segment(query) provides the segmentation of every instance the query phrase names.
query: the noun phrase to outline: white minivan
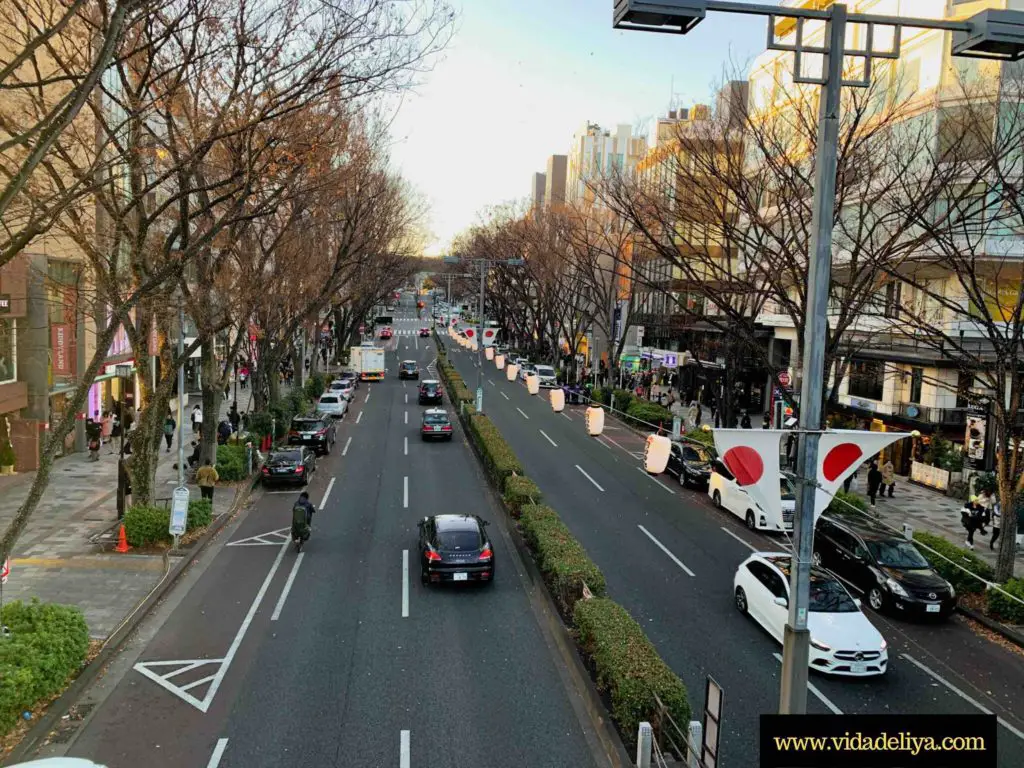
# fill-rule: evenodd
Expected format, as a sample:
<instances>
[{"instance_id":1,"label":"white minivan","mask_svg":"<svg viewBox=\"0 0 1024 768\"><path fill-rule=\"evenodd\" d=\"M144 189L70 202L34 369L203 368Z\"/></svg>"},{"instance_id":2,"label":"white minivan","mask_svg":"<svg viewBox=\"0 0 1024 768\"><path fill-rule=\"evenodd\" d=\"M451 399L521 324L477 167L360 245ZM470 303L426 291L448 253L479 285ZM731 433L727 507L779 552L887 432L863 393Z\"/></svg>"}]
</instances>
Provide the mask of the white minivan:
<instances>
[{"instance_id":1,"label":"white minivan","mask_svg":"<svg viewBox=\"0 0 1024 768\"><path fill-rule=\"evenodd\" d=\"M737 483L734 476L720 459L716 458L712 463L712 469L709 482L708 493L716 507L726 509L745 522L746 526L751 530L769 531L779 533L792 531L795 506L795 493L791 481L780 473L779 479L782 502L783 526L769 524L763 511L746 492Z\"/></svg>"}]
</instances>

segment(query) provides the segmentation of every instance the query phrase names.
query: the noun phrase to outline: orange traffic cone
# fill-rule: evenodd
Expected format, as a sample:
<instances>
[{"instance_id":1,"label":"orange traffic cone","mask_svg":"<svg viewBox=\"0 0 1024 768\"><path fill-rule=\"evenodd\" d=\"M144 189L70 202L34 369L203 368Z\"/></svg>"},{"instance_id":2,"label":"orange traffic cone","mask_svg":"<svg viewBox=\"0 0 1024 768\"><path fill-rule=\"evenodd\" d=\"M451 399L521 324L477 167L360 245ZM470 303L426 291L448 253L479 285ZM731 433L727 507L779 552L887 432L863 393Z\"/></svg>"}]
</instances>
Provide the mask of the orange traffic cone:
<instances>
[{"instance_id":1,"label":"orange traffic cone","mask_svg":"<svg viewBox=\"0 0 1024 768\"><path fill-rule=\"evenodd\" d=\"M130 550L127 542L125 528L123 522L120 526L118 541L114 551L121 553L126 553Z\"/></svg>"}]
</instances>

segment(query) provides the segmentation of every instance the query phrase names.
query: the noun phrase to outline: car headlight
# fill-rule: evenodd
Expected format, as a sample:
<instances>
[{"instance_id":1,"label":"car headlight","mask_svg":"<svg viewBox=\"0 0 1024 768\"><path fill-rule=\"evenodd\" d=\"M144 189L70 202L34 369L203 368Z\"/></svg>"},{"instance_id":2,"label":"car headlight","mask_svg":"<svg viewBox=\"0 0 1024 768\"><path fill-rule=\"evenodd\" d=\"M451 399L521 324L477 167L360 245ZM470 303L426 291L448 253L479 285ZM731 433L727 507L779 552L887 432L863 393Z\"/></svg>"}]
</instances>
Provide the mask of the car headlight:
<instances>
[{"instance_id":1,"label":"car headlight","mask_svg":"<svg viewBox=\"0 0 1024 768\"><path fill-rule=\"evenodd\" d=\"M951 583L947 581L946 583L950 593L950 597L955 598L956 596L956 592L954 587Z\"/></svg>"},{"instance_id":2,"label":"car headlight","mask_svg":"<svg viewBox=\"0 0 1024 768\"><path fill-rule=\"evenodd\" d=\"M833 649L831 647L825 644L818 641L812 637L810 641L811 646L815 648L824 652L829 652Z\"/></svg>"},{"instance_id":3,"label":"car headlight","mask_svg":"<svg viewBox=\"0 0 1024 768\"><path fill-rule=\"evenodd\" d=\"M884 652L887 648L887 641L883 638L881 641L880 650Z\"/></svg>"},{"instance_id":4,"label":"car headlight","mask_svg":"<svg viewBox=\"0 0 1024 768\"><path fill-rule=\"evenodd\" d=\"M886 579L885 584L892 593L900 597L909 598L909 594L902 586L902 585L890 577Z\"/></svg>"}]
</instances>

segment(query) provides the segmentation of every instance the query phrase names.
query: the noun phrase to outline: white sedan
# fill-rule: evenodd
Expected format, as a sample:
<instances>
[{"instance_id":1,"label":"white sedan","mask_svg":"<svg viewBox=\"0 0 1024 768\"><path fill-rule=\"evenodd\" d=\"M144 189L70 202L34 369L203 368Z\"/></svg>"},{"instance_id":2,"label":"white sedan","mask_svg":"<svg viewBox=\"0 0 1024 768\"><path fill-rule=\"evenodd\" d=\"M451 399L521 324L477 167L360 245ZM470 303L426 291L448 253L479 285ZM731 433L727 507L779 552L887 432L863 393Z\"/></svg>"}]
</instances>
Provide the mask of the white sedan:
<instances>
[{"instance_id":1,"label":"white sedan","mask_svg":"<svg viewBox=\"0 0 1024 768\"><path fill-rule=\"evenodd\" d=\"M747 529L777 532L792 531L795 502L795 495L791 482L780 473L780 488L783 519L781 528L777 523L768 521L762 509L736 481L734 476L720 459L715 459L712 463L712 469L708 485L708 493L716 507L727 510L746 523Z\"/></svg>"},{"instance_id":2,"label":"white sedan","mask_svg":"<svg viewBox=\"0 0 1024 768\"><path fill-rule=\"evenodd\" d=\"M859 600L855 600L837 579L822 569L812 568L808 620L810 635L810 668L821 672L840 676L865 677L885 674L887 666L887 642L862 612ZM787 553L754 553L740 565L734 578L734 602L740 613L748 614L781 644L788 615L789 584L791 556Z\"/></svg>"}]
</instances>

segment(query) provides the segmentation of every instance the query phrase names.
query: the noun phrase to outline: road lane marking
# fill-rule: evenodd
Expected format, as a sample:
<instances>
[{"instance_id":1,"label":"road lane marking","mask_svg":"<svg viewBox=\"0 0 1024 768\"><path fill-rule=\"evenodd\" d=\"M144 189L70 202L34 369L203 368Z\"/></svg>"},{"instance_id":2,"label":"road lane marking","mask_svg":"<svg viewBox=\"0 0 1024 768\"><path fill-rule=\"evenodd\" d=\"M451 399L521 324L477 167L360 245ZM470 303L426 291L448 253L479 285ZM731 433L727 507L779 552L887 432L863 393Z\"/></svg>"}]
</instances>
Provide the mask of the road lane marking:
<instances>
[{"instance_id":1,"label":"road lane marking","mask_svg":"<svg viewBox=\"0 0 1024 768\"><path fill-rule=\"evenodd\" d=\"M529 419L529 416L519 408L517 406L516 410L526 419Z\"/></svg>"},{"instance_id":2,"label":"road lane marking","mask_svg":"<svg viewBox=\"0 0 1024 768\"><path fill-rule=\"evenodd\" d=\"M658 479L649 473L642 467L637 467L636 469L649 479L657 484L665 490L675 495L674 491L666 486Z\"/></svg>"},{"instance_id":3,"label":"road lane marking","mask_svg":"<svg viewBox=\"0 0 1024 768\"><path fill-rule=\"evenodd\" d=\"M642 525L638 525L638 528L657 546L684 571L691 577L695 577L694 572L690 569L651 533Z\"/></svg>"},{"instance_id":4,"label":"road lane marking","mask_svg":"<svg viewBox=\"0 0 1024 768\"><path fill-rule=\"evenodd\" d=\"M335 477L332 476L325 491L321 502L320 509L321 511L325 508L327 501L335 483Z\"/></svg>"},{"instance_id":5,"label":"road lane marking","mask_svg":"<svg viewBox=\"0 0 1024 768\"><path fill-rule=\"evenodd\" d=\"M405 404L408 404L408 393L405 393L404 397L405 399Z\"/></svg>"},{"instance_id":6,"label":"road lane marking","mask_svg":"<svg viewBox=\"0 0 1024 768\"><path fill-rule=\"evenodd\" d=\"M407 410L404 414L404 423L407 424L408 424L408 414Z\"/></svg>"},{"instance_id":7,"label":"road lane marking","mask_svg":"<svg viewBox=\"0 0 1024 768\"><path fill-rule=\"evenodd\" d=\"M573 419L567 414L563 411L559 413L561 415L568 420L573 421Z\"/></svg>"},{"instance_id":8,"label":"road lane marking","mask_svg":"<svg viewBox=\"0 0 1024 768\"><path fill-rule=\"evenodd\" d=\"M408 438L406 435L404 438L404 455L408 456Z\"/></svg>"},{"instance_id":9,"label":"road lane marking","mask_svg":"<svg viewBox=\"0 0 1024 768\"><path fill-rule=\"evenodd\" d=\"M808 689L834 714L839 715L843 714L842 710L829 700L816 686L809 682L807 684ZM778 653L773 653L774 658L781 664L783 661L783 657Z\"/></svg>"},{"instance_id":10,"label":"road lane marking","mask_svg":"<svg viewBox=\"0 0 1024 768\"><path fill-rule=\"evenodd\" d=\"M493 386L496 386L495 382L492 379L488 378L488 382Z\"/></svg>"},{"instance_id":11,"label":"road lane marking","mask_svg":"<svg viewBox=\"0 0 1024 768\"><path fill-rule=\"evenodd\" d=\"M283 609L284 604L289 594L299 569L305 553L299 553L289 574L282 592L271 616L271 621L277 621Z\"/></svg>"},{"instance_id":12,"label":"road lane marking","mask_svg":"<svg viewBox=\"0 0 1024 768\"><path fill-rule=\"evenodd\" d=\"M598 490L604 492L604 489L584 470L577 464L576 467Z\"/></svg>"},{"instance_id":13,"label":"road lane marking","mask_svg":"<svg viewBox=\"0 0 1024 768\"><path fill-rule=\"evenodd\" d=\"M366 395L364 399L364 403L368 402L369 399L371 394L371 391L368 390Z\"/></svg>"},{"instance_id":14,"label":"road lane marking","mask_svg":"<svg viewBox=\"0 0 1024 768\"><path fill-rule=\"evenodd\" d=\"M409 495L408 490L409 485L408 480L408 476L403 476L403 507L408 509L408 499Z\"/></svg>"},{"instance_id":15,"label":"road lane marking","mask_svg":"<svg viewBox=\"0 0 1024 768\"><path fill-rule=\"evenodd\" d=\"M736 540L751 551L755 552L758 551L756 547L752 545L744 539L728 529L722 525L721 530Z\"/></svg>"},{"instance_id":16,"label":"road lane marking","mask_svg":"<svg viewBox=\"0 0 1024 768\"><path fill-rule=\"evenodd\" d=\"M400 768L410 768L410 730L402 730L400 736Z\"/></svg>"},{"instance_id":17,"label":"road lane marking","mask_svg":"<svg viewBox=\"0 0 1024 768\"><path fill-rule=\"evenodd\" d=\"M207 765L207 768L217 768L222 758L228 742L228 738L222 738L217 741L215 748Z\"/></svg>"},{"instance_id":18,"label":"road lane marking","mask_svg":"<svg viewBox=\"0 0 1024 768\"><path fill-rule=\"evenodd\" d=\"M553 446L557 448L557 443L554 442L542 429L538 431L540 432L540 434Z\"/></svg>"},{"instance_id":19,"label":"road lane marking","mask_svg":"<svg viewBox=\"0 0 1024 768\"><path fill-rule=\"evenodd\" d=\"M403 561L402 565L403 571L402 594L402 617L406 619L409 615L409 552L406 548L403 552Z\"/></svg>"},{"instance_id":20,"label":"road lane marking","mask_svg":"<svg viewBox=\"0 0 1024 768\"><path fill-rule=\"evenodd\" d=\"M352 436L350 436L347 440L344 447L341 455L344 457L347 453L351 444L352 440Z\"/></svg>"},{"instance_id":21,"label":"road lane marking","mask_svg":"<svg viewBox=\"0 0 1024 768\"><path fill-rule=\"evenodd\" d=\"M358 424L360 423L363 413L364 412L360 411L357 416L355 423Z\"/></svg>"},{"instance_id":22,"label":"road lane marking","mask_svg":"<svg viewBox=\"0 0 1024 768\"><path fill-rule=\"evenodd\" d=\"M499 393L507 400L509 400L510 399L506 393L502 391Z\"/></svg>"},{"instance_id":23,"label":"road lane marking","mask_svg":"<svg viewBox=\"0 0 1024 768\"><path fill-rule=\"evenodd\" d=\"M415 347L418 352L419 347L418 344L418 336L414 336Z\"/></svg>"},{"instance_id":24,"label":"road lane marking","mask_svg":"<svg viewBox=\"0 0 1024 768\"><path fill-rule=\"evenodd\" d=\"M953 692L985 714L990 715L995 714L966 693L932 670L926 665L905 653L900 653L901 657L905 659L938 682L944 685ZM1024 733L1007 722L1003 718L996 716L997 722L1020 739L1024 741Z\"/></svg>"}]
</instances>

